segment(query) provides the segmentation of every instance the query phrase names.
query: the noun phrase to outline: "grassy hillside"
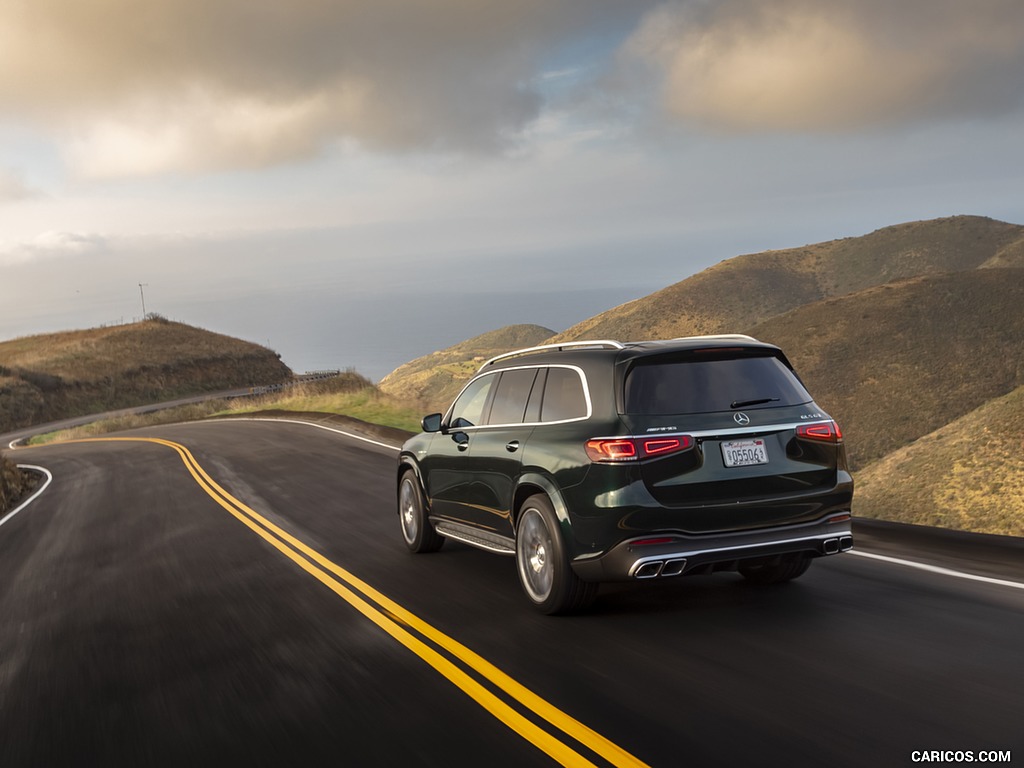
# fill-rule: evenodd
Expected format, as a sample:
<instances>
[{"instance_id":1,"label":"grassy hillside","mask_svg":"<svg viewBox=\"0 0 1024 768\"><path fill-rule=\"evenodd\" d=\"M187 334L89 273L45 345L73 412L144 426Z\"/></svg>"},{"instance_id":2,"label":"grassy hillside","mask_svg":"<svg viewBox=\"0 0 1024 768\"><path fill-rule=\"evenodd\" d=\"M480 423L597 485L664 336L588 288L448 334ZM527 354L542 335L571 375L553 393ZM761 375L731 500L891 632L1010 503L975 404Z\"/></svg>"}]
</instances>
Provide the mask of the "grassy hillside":
<instances>
[{"instance_id":1,"label":"grassy hillside","mask_svg":"<svg viewBox=\"0 0 1024 768\"><path fill-rule=\"evenodd\" d=\"M1006 535L1024 536L1024 415L1024 386L1007 395L990 401L976 410L880 460L858 474L855 510L858 516L899 520L915 524Z\"/></svg>"},{"instance_id":2,"label":"grassy hillside","mask_svg":"<svg viewBox=\"0 0 1024 768\"><path fill-rule=\"evenodd\" d=\"M58 419L211 391L286 381L292 374L273 351L255 344L175 322L153 319L136 324L26 337L0 343L0 432Z\"/></svg>"},{"instance_id":3,"label":"grassy hillside","mask_svg":"<svg viewBox=\"0 0 1024 768\"><path fill-rule=\"evenodd\" d=\"M842 424L854 467L862 467L976 409L990 399L1003 396L1024 383L1024 269L981 269L928 277L868 289L844 297L817 302L744 330L759 338L779 345L785 350L819 403Z\"/></svg>"},{"instance_id":4,"label":"grassy hillside","mask_svg":"<svg viewBox=\"0 0 1024 768\"><path fill-rule=\"evenodd\" d=\"M379 385L382 391L392 396L419 403L424 411L444 409L485 360L509 350L535 346L553 335L553 330L536 325L514 325L485 333L453 346L416 359L400 367L384 378Z\"/></svg>"},{"instance_id":5,"label":"grassy hillside","mask_svg":"<svg viewBox=\"0 0 1024 768\"><path fill-rule=\"evenodd\" d=\"M981 217L962 216L896 225L867 235L801 247L735 257L653 294L595 316L557 335L552 341L607 338L625 341L727 332L750 327L779 314L813 302L912 277L987 267L1024 266L1024 227Z\"/></svg>"}]
</instances>

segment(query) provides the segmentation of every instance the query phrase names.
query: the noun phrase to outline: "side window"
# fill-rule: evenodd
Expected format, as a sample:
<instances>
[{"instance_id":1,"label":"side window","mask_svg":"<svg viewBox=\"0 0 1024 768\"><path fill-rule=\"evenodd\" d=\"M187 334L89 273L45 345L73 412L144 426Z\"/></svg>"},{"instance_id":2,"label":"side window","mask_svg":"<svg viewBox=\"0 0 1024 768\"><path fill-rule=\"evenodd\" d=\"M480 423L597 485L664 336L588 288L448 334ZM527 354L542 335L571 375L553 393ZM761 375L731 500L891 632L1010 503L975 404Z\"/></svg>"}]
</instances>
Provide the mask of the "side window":
<instances>
[{"instance_id":1,"label":"side window","mask_svg":"<svg viewBox=\"0 0 1024 768\"><path fill-rule=\"evenodd\" d=\"M502 375L496 387L494 400L488 420L489 424L499 425L523 423L524 415L538 369L520 369L505 371Z\"/></svg>"},{"instance_id":2,"label":"side window","mask_svg":"<svg viewBox=\"0 0 1024 768\"><path fill-rule=\"evenodd\" d=\"M548 371L541 412L541 420L545 422L559 421L583 417L587 417L587 407L581 377L575 369L552 367Z\"/></svg>"},{"instance_id":3,"label":"side window","mask_svg":"<svg viewBox=\"0 0 1024 768\"><path fill-rule=\"evenodd\" d=\"M454 403L449 421L449 426L456 429L480 425L483 421L483 413L491 389L497 377L493 375L487 375L479 378L470 383Z\"/></svg>"}]
</instances>

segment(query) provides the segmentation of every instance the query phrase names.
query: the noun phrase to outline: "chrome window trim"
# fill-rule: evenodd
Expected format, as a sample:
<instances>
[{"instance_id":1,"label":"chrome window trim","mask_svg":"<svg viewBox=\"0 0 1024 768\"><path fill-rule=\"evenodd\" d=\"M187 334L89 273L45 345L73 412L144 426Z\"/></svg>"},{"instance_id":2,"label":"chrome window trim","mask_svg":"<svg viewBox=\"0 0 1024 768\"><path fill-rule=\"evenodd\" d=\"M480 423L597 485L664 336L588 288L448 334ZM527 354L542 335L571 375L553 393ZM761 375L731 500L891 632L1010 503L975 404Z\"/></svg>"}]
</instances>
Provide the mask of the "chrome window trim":
<instances>
[{"instance_id":1,"label":"chrome window trim","mask_svg":"<svg viewBox=\"0 0 1024 768\"><path fill-rule=\"evenodd\" d=\"M517 427L531 427L564 424L585 421L591 418L593 414L593 408L588 379L583 369L575 365L556 363L532 364L531 365L513 366L489 371L475 375L463 388L445 413L443 421L447 423L453 407L466 389L475 381L485 376L493 376L507 371L524 370L535 370L555 368L574 370L580 378L583 390L586 407L586 415L572 418L553 421L519 422L511 423L478 425L460 428L456 431L468 433L481 430Z\"/></svg>"}]
</instances>

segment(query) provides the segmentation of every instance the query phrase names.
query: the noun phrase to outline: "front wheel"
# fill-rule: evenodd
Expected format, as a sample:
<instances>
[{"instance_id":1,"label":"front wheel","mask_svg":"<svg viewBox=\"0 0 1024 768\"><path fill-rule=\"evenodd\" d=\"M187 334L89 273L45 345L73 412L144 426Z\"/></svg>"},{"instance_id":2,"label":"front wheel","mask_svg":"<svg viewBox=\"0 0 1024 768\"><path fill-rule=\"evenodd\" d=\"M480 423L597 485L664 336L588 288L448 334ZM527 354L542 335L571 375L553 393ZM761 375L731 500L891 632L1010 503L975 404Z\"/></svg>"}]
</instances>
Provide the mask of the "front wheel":
<instances>
[{"instance_id":1,"label":"front wheel","mask_svg":"<svg viewBox=\"0 0 1024 768\"><path fill-rule=\"evenodd\" d=\"M517 569L522 587L536 609L545 614L569 613L583 609L592 602L597 590L597 584L581 581L569 564L558 521L550 502L545 495L535 495L528 498L521 508L517 525L516 548Z\"/></svg>"},{"instance_id":2,"label":"front wheel","mask_svg":"<svg viewBox=\"0 0 1024 768\"><path fill-rule=\"evenodd\" d=\"M398 510L403 539L410 550L415 553L424 553L436 551L443 545L444 538L437 533L427 517L424 498L414 471L408 469L403 475L400 483L398 495Z\"/></svg>"}]
</instances>

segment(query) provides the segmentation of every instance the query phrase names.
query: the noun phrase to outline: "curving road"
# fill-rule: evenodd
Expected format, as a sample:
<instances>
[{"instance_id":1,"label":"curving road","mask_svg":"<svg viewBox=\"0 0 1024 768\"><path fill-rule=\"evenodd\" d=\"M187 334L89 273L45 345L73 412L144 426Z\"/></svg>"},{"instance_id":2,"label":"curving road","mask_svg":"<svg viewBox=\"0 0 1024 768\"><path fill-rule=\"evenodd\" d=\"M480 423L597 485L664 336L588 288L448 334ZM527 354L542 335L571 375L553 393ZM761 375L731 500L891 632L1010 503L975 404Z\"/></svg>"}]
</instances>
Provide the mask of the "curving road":
<instances>
[{"instance_id":1,"label":"curving road","mask_svg":"<svg viewBox=\"0 0 1024 768\"><path fill-rule=\"evenodd\" d=\"M403 548L394 513L394 449L298 424L225 420L126 432L117 440L55 445L17 451L17 462L48 468L54 481L36 500L0 525L0 765L262 765L443 766L648 765L652 766L909 765L918 750L996 751L1024 761L1024 590L991 582L970 581L850 554L819 562L798 582L771 589L757 589L730 575L604 587L594 610L580 617L552 618L535 615L519 592L512 561L450 543L436 555L412 556Z\"/></svg>"}]
</instances>

